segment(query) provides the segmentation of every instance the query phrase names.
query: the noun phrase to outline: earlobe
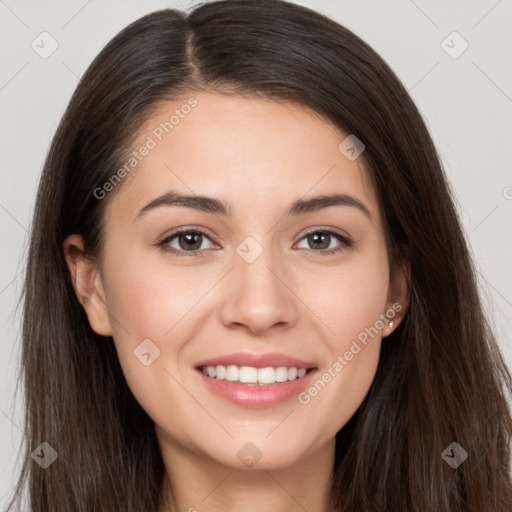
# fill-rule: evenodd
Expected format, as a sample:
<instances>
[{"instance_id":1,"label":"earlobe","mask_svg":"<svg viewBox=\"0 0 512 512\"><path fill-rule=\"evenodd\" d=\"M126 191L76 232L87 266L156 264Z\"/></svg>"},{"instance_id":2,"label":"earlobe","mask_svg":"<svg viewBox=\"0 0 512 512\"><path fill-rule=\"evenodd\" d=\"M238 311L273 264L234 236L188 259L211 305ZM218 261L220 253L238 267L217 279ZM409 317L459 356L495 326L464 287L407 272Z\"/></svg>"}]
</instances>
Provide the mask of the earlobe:
<instances>
[{"instance_id":1,"label":"earlobe","mask_svg":"<svg viewBox=\"0 0 512 512\"><path fill-rule=\"evenodd\" d=\"M387 317L387 321L383 329L382 337L386 337L394 331L402 321L408 309L410 300L410 292L411 274L409 261L405 261L395 267L393 271L389 287L388 300L386 305Z\"/></svg>"},{"instance_id":2,"label":"earlobe","mask_svg":"<svg viewBox=\"0 0 512 512\"><path fill-rule=\"evenodd\" d=\"M74 234L67 237L63 244L64 255L67 263L75 293L79 301L82 305L87 315L90 325L94 332L103 336L111 336L112 333L102 280L97 264L86 253L82 236Z\"/></svg>"}]
</instances>

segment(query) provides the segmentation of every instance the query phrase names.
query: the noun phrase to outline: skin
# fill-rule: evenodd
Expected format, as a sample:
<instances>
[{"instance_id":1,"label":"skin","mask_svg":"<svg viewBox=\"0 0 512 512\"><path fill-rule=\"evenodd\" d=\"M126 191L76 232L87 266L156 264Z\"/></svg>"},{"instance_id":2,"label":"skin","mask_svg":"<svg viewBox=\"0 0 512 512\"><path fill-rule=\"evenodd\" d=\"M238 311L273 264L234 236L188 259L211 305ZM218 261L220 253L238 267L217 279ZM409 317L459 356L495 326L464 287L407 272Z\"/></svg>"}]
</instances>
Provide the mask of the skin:
<instances>
[{"instance_id":1,"label":"skin","mask_svg":"<svg viewBox=\"0 0 512 512\"><path fill-rule=\"evenodd\" d=\"M253 512L258 511L281 512L301 509L326 511L336 434L354 414L370 388L378 364L381 342L401 322L408 305L408 268L396 267L390 275L382 220L377 199L360 158L350 162L337 148L347 135L306 107L267 99L204 92L193 94L198 103L137 166L109 199L105 215L106 241L99 262L86 257L80 235L70 235L63 246L77 294L96 333L113 338L130 389L154 422L169 480L173 483L179 510ZM393 318L394 326L385 325L308 404L300 404L296 398L264 409L249 409L232 404L208 390L193 367L198 361L242 350L255 353L278 352L316 363L320 375L350 348L352 341L398 301L403 309ZM135 217L146 204L170 189L220 198L230 205L232 218L175 206L162 206ZM363 202L372 218L352 206L336 206L292 217L284 217L285 209L295 200L335 192L348 194ZM156 244L181 226L206 232L199 250L204 256L176 257ZM191 96L161 105L140 132L135 148ZM354 245L323 257L320 252L342 245L334 236L323 245L308 240L307 233L328 229L349 237ZM236 253L237 246L249 235L258 241L264 252L250 265ZM161 354L147 367L132 353L144 339L151 339ZM252 468L244 465L236 454L249 441L261 452L261 459ZM186 253L186 239L175 237L169 245Z\"/></svg>"}]
</instances>

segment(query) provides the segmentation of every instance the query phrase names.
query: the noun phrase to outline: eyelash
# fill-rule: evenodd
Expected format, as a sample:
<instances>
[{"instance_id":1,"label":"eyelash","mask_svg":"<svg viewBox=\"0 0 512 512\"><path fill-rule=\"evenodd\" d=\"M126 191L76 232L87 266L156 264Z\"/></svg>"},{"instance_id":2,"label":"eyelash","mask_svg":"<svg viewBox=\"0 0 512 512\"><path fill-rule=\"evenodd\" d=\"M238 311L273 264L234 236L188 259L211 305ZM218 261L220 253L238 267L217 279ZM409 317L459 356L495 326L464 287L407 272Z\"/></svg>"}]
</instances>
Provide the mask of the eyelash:
<instances>
[{"instance_id":1,"label":"eyelash","mask_svg":"<svg viewBox=\"0 0 512 512\"><path fill-rule=\"evenodd\" d=\"M201 235L213 241L208 235L200 230L192 229L183 229L173 233L157 243L156 245L165 251L179 257L196 257L205 256L205 250L188 251L178 250L166 245L172 240L182 234L196 234ZM312 234L318 233L327 234L337 239L337 240L342 243L333 249L323 250L306 249L315 253L319 253L318 256L327 256L344 251L353 246L353 243L349 238L334 231L326 229L316 229L304 234L300 241Z\"/></svg>"}]
</instances>

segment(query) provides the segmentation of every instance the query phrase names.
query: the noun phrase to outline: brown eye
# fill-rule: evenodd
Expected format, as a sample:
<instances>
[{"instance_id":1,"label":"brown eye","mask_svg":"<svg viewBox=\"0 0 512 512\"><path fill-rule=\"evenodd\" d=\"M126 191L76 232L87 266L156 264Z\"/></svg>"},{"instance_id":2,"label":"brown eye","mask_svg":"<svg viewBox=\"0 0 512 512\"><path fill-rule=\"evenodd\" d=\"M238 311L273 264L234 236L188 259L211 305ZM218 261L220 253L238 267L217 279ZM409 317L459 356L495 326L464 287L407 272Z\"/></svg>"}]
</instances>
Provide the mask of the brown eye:
<instances>
[{"instance_id":1,"label":"brown eye","mask_svg":"<svg viewBox=\"0 0 512 512\"><path fill-rule=\"evenodd\" d=\"M352 245L352 242L345 236L335 232L327 230L315 230L317 231L312 231L306 234L301 240L306 240L308 247L303 247L297 246L300 248L304 248L312 250L321 254L331 254L346 249Z\"/></svg>"},{"instance_id":2,"label":"brown eye","mask_svg":"<svg viewBox=\"0 0 512 512\"><path fill-rule=\"evenodd\" d=\"M179 256L196 256L204 250L209 248L204 246L203 242L210 239L205 233L195 230L181 230L167 237L157 244L165 250Z\"/></svg>"}]
</instances>

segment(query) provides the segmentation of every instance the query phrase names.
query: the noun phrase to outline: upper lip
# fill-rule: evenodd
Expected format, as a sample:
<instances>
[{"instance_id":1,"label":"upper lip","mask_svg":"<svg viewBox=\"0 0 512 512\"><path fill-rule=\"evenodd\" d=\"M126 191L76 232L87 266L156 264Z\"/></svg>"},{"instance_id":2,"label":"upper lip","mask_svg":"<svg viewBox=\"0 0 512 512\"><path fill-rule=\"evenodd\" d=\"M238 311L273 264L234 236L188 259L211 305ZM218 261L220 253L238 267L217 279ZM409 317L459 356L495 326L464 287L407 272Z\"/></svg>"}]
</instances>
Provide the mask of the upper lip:
<instances>
[{"instance_id":1,"label":"upper lip","mask_svg":"<svg viewBox=\"0 0 512 512\"><path fill-rule=\"evenodd\" d=\"M316 367L315 363L304 361L293 357L278 353L272 353L256 354L245 352L236 353L225 355L202 361L194 366L198 368L203 367L220 365L225 366L233 365L240 366L247 366L256 368L275 367L295 367L298 369L308 369Z\"/></svg>"}]
</instances>

